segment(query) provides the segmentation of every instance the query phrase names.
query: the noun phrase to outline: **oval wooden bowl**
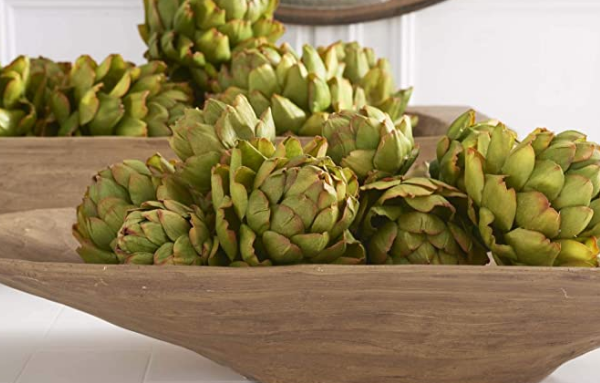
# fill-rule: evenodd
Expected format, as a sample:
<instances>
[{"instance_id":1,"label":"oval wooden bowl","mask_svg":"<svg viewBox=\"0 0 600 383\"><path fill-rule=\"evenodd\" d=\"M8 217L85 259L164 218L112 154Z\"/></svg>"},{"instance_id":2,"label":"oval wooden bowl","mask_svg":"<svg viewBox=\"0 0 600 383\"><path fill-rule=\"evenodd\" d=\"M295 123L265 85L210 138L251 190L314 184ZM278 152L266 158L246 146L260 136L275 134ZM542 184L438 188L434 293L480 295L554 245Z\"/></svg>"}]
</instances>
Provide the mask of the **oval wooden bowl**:
<instances>
[{"instance_id":1,"label":"oval wooden bowl","mask_svg":"<svg viewBox=\"0 0 600 383\"><path fill-rule=\"evenodd\" d=\"M82 265L73 250L75 244L69 233L75 212L71 209L55 209L0 215L0 282L17 289L77 308L122 327L185 347L257 381L264 383L531 383L541 381L563 363L600 346L600 273L596 270L480 267L332 266L310 266L240 269L230 268Z\"/></svg>"}]
</instances>

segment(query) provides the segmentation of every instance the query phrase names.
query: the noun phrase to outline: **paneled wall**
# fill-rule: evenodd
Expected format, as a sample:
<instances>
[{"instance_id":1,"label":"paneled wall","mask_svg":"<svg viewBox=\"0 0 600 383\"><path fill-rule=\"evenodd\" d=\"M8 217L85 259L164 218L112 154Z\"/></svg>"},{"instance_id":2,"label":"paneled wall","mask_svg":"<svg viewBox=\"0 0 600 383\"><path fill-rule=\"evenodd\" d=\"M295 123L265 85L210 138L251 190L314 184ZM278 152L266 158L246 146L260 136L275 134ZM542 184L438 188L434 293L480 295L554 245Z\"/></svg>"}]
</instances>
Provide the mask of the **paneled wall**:
<instances>
[{"instance_id":1,"label":"paneled wall","mask_svg":"<svg viewBox=\"0 0 600 383\"><path fill-rule=\"evenodd\" d=\"M299 48L304 43L327 44L340 39L353 40L374 47L379 55L391 59L398 85L415 87L413 104L468 104L504 121L523 133L538 126L560 129L577 128L590 132L593 138L600 141L600 119L596 117L600 107L600 0L450 0L432 8L402 17L376 22L346 26L318 27L290 26L284 40ZM135 61L141 62L144 47L138 36L136 26L143 18L141 0L0 0L0 61L6 62L19 54L44 55L57 59L72 59L84 51L100 59L109 53L118 52Z\"/></svg>"}]
</instances>

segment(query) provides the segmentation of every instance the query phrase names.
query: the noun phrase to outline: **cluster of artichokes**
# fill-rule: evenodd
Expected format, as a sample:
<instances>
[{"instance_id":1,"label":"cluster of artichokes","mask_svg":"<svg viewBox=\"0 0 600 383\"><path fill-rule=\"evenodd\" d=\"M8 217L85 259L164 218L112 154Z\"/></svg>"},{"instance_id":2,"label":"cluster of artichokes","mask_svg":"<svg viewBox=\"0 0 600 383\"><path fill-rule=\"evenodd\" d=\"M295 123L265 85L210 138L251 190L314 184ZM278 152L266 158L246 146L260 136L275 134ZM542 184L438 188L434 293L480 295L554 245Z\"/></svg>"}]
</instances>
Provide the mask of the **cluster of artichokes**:
<instances>
[{"instance_id":1,"label":"cluster of artichokes","mask_svg":"<svg viewBox=\"0 0 600 383\"><path fill-rule=\"evenodd\" d=\"M83 55L73 63L57 63L45 58L32 59L22 55L0 70L0 136L52 136L113 135L143 137L171 135L170 125L176 121L193 102L192 89L185 83L174 83L168 80L166 73L168 67L162 62L156 60L140 66L127 62L119 55L111 55L99 64L89 56Z\"/></svg>"},{"instance_id":2,"label":"cluster of artichokes","mask_svg":"<svg viewBox=\"0 0 600 383\"><path fill-rule=\"evenodd\" d=\"M376 60L373 51L361 47L355 43L349 44L337 43L325 48L315 48L309 45L304 45L301 57L287 43L279 47L267 44L241 50L234 54L230 65L224 65L212 87L216 97L226 102L239 94L244 94L249 100L258 115L271 107L278 135L284 135L289 133L302 136L312 136L319 134L320 126L332 112L356 111L367 105L374 106L391 115L393 122L402 117L411 94L411 89L396 91L388 61L383 59Z\"/></svg>"},{"instance_id":3,"label":"cluster of artichokes","mask_svg":"<svg viewBox=\"0 0 600 383\"><path fill-rule=\"evenodd\" d=\"M339 42L323 47L304 46L300 55L287 44L276 43L286 28L273 18L279 0L144 0L145 21L138 29L146 46L148 63L137 66L114 54L99 63L85 54L69 64L21 56L0 70L0 136L170 136L170 145L178 159L170 160L157 153L145 162L129 159L97 173L78 208L73 233L81 245L78 251L85 262L225 266L263 266L308 263L363 264L435 264L484 265L492 261L499 265L598 267L600 227L600 147L578 132L569 131L558 134L539 128L522 140L499 121L476 122L473 110L458 117L438 144L436 159L428 166L412 167L420 154L412 134L416 119L404 114L413 89L396 89L388 60L377 58L373 50L354 43Z\"/></svg>"},{"instance_id":4,"label":"cluster of artichokes","mask_svg":"<svg viewBox=\"0 0 600 383\"><path fill-rule=\"evenodd\" d=\"M518 140L515 133L497 121L476 123L474 111L469 111L456 120L438 146L437 159L432 168L432 172L435 177L456 187L466 193L469 199L468 212L469 219L483 242L493 255L497 263L504 265L566 266L598 267L598 240L600 236L600 147L595 143L587 141L586 136L580 132L570 131L556 134L545 129L537 129L522 141Z\"/></svg>"},{"instance_id":5,"label":"cluster of artichokes","mask_svg":"<svg viewBox=\"0 0 600 383\"><path fill-rule=\"evenodd\" d=\"M395 124L403 117L412 89L396 90L388 60L376 58L372 49L362 47L356 43L336 43L322 48L305 45L301 57L287 44L275 45L285 31L285 27L273 18L279 0L144 0L145 22L137 27L148 48L145 55L149 63L139 67L127 62L120 55L111 55L100 64L85 54L72 63L57 63L45 58L34 59L22 56L0 70L0 136L46 136L113 135L143 137L150 136L168 136L173 133L170 128L189 106L201 106L207 98L216 98L229 104L240 94L246 95L256 114L261 115L270 107L277 134L315 136L330 113L348 110L357 111L368 104L388 113Z\"/></svg>"},{"instance_id":6,"label":"cluster of artichokes","mask_svg":"<svg viewBox=\"0 0 600 383\"><path fill-rule=\"evenodd\" d=\"M347 110L332 114L321 123L314 137L301 140L295 136L276 138L276 125L269 106L258 116L251 103L242 93L228 103L213 98L207 101L203 110L189 108L174 126L170 144L178 159L170 162L158 154L143 162L129 160L102 171L95 177L79 207L74 232L81 245L78 252L86 262L254 267L308 263L331 264L416 264L485 265L491 260L500 265L598 267L600 224L600 147L578 132L570 131L558 134L540 128L520 142L515 133L497 121L475 122L473 110L459 117L438 144L437 158L431 165L431 175L407 175L420 152L412 137L411 119L405 115L395 123L387 113L368 105L355 112Z\"/></svg>"}]
</instances>

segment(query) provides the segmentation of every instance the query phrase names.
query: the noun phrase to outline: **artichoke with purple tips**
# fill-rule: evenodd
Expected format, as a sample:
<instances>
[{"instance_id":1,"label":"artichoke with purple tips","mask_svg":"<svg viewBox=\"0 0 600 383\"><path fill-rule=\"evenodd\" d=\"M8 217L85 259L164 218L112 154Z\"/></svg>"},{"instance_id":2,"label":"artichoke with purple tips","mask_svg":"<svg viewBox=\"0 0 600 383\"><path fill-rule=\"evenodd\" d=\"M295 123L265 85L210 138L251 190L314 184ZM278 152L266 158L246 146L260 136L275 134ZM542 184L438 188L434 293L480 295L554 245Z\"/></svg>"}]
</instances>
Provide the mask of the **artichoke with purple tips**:
<instances>
[{"instance_id":1,"label":"artichoke with purple tips","mask_svg":"<svg viewBox=\"0 0 600 383\"><path fill-rule=\"evenodd\" d=\"M146 202L138 209L131 211L127 216L117 236L115 251L120 263L167 265L219 265L218 242L214 239L211 218L196 206L188 207L175 201L167 200L160 202Z\"/></svg>"},{"instance_id":2,"label":"artichoke with purple tips","mask_svg":"<svg viewBox=\"0 0 600 383\"><path fill-rule=\"evenodd\" d=\"M372 107L365 107L358 112L345 111L331 116L323 125L322 134L329 142L329 148L327 153L338 165L352 169L361 181L368 183L382 178L406 174L418 157L419 151L414 142L410 118L405 116L396 127L388 115Z\"/></svg>"},{"instance_id":3,"label":"artichoke with purple tips","mask_svg":"<svg viewBox=\"0 0 600 383\"><path fill-rule=\"evenodd\" d=\"M182 161L178 166L178 172L185 183L194 191L204 194L210 192L210 176L212 167L221 162L227 162L231 151L237 144L239 140L250 140L256 137L265 138L271 141L275 140L275 129L271 113L269 108L258 117L244 96L240 95L229 105L214 99L207 100L203 110L193 109L187 109L181 119L172 127L173 135L170 139L170 145L173 150Z\"/></svg>"},{"instance_id":4,"label":"artichoke with purple tips","mask_svg":"<svg viewBox=\"0 0 600 383\"><path fill-rule=\"evenodd\" d=\"M326 142L318 138L304 149L296 138L289 138L275 148L267 140L243 141L233 150L230 165L218 165L213 169L212 182L213 205L216 211L216 231L223 250L235 266L281 265L303 263L326 263L357 264L365 262L364 249L348 230L358 210L358 181L350 170L335 166L329 158L322 157L326 150Z\"/></svg>"},{"instance_id":5,"label":"artichoke with purple tips","mask_svg":"<svg viewBox=\"0 0 600 383\"><path fill-rule=\"evenodd\" d=\"M367 246L368 262L374 264L407 264L484 265L489 262L486 250L478 241L467 224L468 220L459 213L466 211L466 195L458 190L439 181L425 178L391 178L368 184L362 187L361 210L354 229Z\"/></svg>"},{"instance_id":6,"label":"artichoke with purple tips","mask_svg":"<svg viewBox=\"0 0 600 383\"><path fill-rule=\"evenodd\" d=\"M148 164L135 160L128 160L110 167L101 171L93 178L93 182L88 188L84 196L83 201L77 208L77 222L73 227L73 234L80 244L77 252L87 263L118 263L119 259L115 252L117 234L130 210L138 208L145 202L159 200L176 200L187 205L199 203L179 180L175 172L174 164L157 155L148 159Z\"/></svg>"},{"instance_id":7,"label":"artichoke with purple tips","mask_svg":"<svg viewBox=\"0 0 600 383\"><path fill-rule=\"evenodd\" d=\"M203 97L211 82L216 76L220 66L230 61L232 55L236 50L269 42L274 43L285 31L284 25L273 19L274 12L278 5L278 0L144 0L145 23L138 26L140 34L148 48L145 56L150 60L161 60L169 65L170 76L176 80L193 83L199 100Z\"/></svg>"},{"instance_id":8,"label":"artichoke with purple tips","mask_svg":"<svg viewBox=\"0 0 600 383\"><path fill-rule=\"evenodd\" d=\"M222 67L217 80L213 85L213 92L218 94L214 96L228 103L235 95L244 94L248 99L258 115L271 107L276 128L278 135L284 135L290 133L302 136L319 136L321 127L331 113L347 110L357 110L368 104L375 106L391 114L394 121L402 117L412 90L402 90L395 94L391 72L384 59L374 63L366 62L365 72L357 63L351 61L347 64L342 60L346 60L344 45L318 49L310 45L304 45L301 57L287 44L277 47L270 44L264 44L259 46L241 50L234 55L230 64ZM348 44L348 51L362 50L361 46Z\"/></svg>"},{"instance_id":9,"label":"artichoke with purple tips","mask_svg":"<svg viewBox=\"0 0 600 383\"><path fill-rule=\"evenodd\" d=\"M470 200L470 218L478 227L479 233L499 264L512 265L597 267L600 252L597 241L600 236L600 149L597 144L587 141L585 134L573 131L555 134L545 129L537 129L519 144L514 133L501 124L491 125L475 125L473 112L468 112L456 121L438 147L438 160L434 167L438 179L452 183L466 192Z\"/></svg>"}]
</instances>

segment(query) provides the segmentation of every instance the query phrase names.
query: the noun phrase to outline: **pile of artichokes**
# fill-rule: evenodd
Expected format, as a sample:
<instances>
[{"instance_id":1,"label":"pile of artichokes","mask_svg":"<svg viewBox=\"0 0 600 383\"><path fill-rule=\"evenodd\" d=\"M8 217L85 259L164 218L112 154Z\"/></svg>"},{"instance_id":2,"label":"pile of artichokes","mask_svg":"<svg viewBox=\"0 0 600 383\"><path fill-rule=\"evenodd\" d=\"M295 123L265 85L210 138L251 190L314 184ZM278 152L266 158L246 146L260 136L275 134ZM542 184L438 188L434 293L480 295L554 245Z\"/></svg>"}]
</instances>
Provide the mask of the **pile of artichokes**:
<instances>
[{"instance_id":1,"label":"pile of artichokes","mask_svg":"<svg viewBox=\"0 0 600 383\"><path fill-rule=\"evenodd\" d=\"M96 173L79 206L73 232L80 245L78 252L86 262L246 267L301 264L418 264L598 267L600 228L600 147L575 130L556 134L541 128L522 139L499 121L476 122L473 110L458 117L438 144L436 159L428 166L413 166L420 154L412 133L417 120L405 113L413 89L396 89L389 61L377 58L373 50L355 43L338 42L322 48L304 44L301 54L279 40L286 28L273 18L279 0L144 0L145 19L138 30L147 47L145 64L137 66L114 54L99 62L84 54L70 64L21 56L0 70L0 136L168 136L176 161L157 154L144 161L127 160Z\"/></svg>"},{"instance_id":2,"label":"pile of artichokes","mask_svg":"<svg viewBox=\"0 0 600 383\"><path fill-rule=\"evenodd\" d=\"M97 136L112 135L142 137L170 136L173 132L170 128L188 107L201 107L206 99L215 98L229 104L240 94L245 95L257 115L261 115L270 107L277 134L316 136L330 113L348 110L357 111L369 104L389 114L395 123L402 118L413 89L399 90L395 87L389 62L375 57L373 50L354 43L337 43L323 47L304 46L301 57L288 44L275 45L285 31L285 27L273 18L279 0L144 0L145 21L137 28L148 49L145 54L148 64L138 66L127 62L119 55L111 55L100 63L85 54L72 63L57 63L45 58L30 58L22 55L0 70L0 136Z\"/></svg>"},{"instance_id":3,"label":"pile of artichokes","mask_svg":"<svg viewBox=\"0 0 600 383\"><path fill-rule=\"evenodd\" d=\"M73 63L57 63L45 58L32 59L22 55L0 70L0 136L89 136L112 135L142 137L171 135L170 127L183 113L185 109L193 105L193 93L188 84L171 82L166 75L167 67L162 61L153 61L140 66L127 62L119 55L111 55L99 64L89 56L83 55Z\"/></svg>"},{"instance_id":4,"label":"pile of artichokes","mask_svg":"<svg viewBox=\"0 0 600 383\"><path fill-rule=\"evenodd\" d=\"M86 262L247 267L304 264L410 264L485 265L492 261L497 265L598 267L600 224L600 147L578 132L570 131L558 134L540 128L520 142L515 133L497 121L475 122L473 110L456 119L439 143L436 160L431 164L431 174L408 173L420 153L413 139L410 117L403 116L396 125L388 114L372 106L332 114L321 123L316 136L302 140L294 136L277 138L272 110L268 107L258 116L245 95L238 93L230 103L210 98L203 109L188 109L174 126L170 144L178 159L170 162L158 154L143 162L128 160L97 173L78 209L74 233L81 245L78 252Z\"/></svg>"}]
</instances>

